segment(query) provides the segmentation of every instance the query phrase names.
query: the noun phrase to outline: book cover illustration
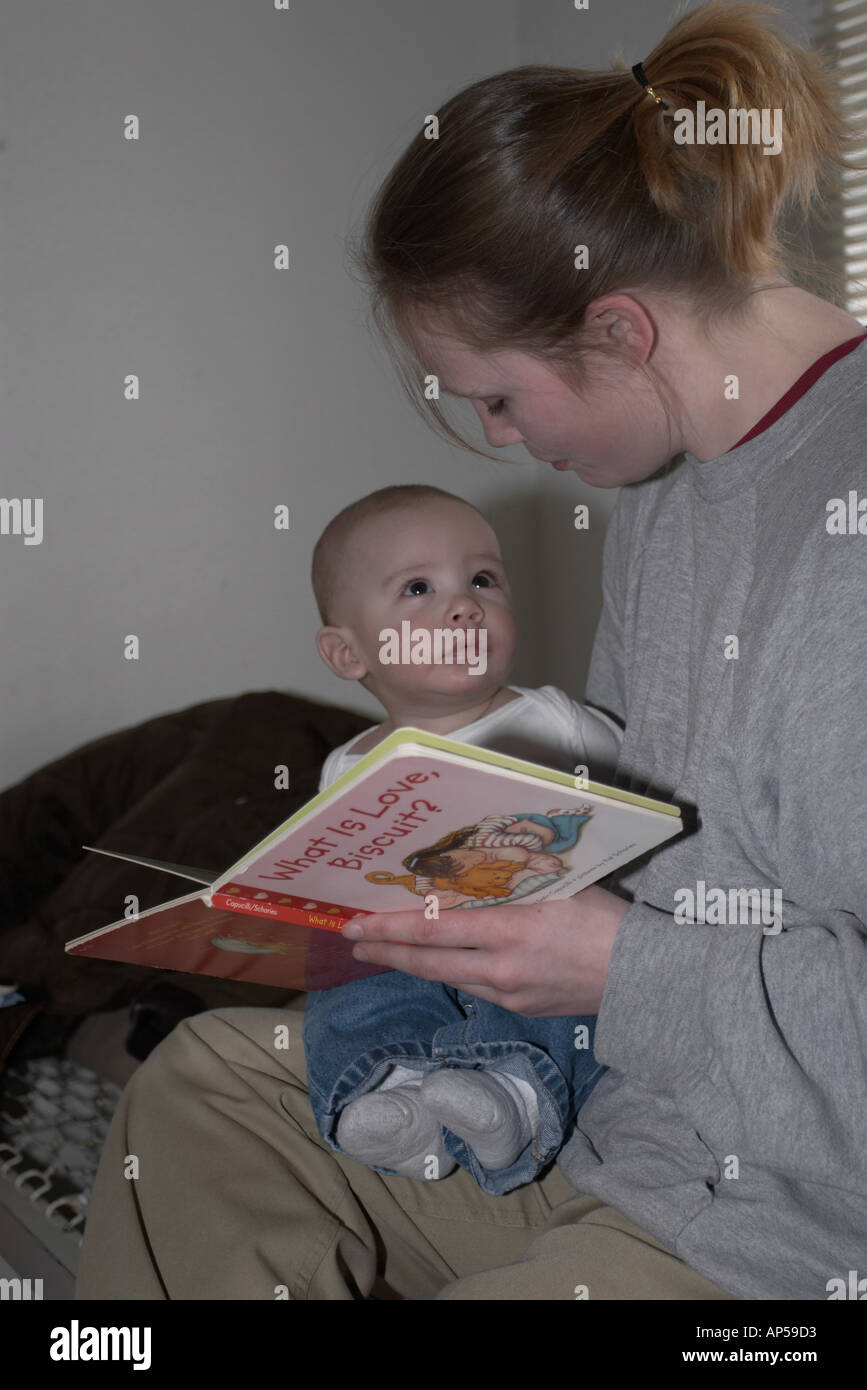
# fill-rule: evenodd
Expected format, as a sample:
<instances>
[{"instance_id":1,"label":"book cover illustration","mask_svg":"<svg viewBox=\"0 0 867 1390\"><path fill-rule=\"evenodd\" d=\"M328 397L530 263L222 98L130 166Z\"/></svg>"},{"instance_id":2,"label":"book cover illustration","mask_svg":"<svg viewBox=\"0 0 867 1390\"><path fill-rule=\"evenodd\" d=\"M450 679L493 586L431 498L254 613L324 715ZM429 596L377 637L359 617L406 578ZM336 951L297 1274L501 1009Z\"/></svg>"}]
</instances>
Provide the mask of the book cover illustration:
<instances>
[{"instance_id":1,"label":"book cover illustration","mask_svg":"<svg viewBox=\"0 0 867 1390\"><path fill-rule=\"evenodd\" d=\"M403 859L404 874L395 874L385 869L364 874L368 882L396 885L425 898L436 894L438 908L473 907L515 902L559 879L568 869L561 855L576 846L584 823L591 818L592 808L586 805L579 809L553 810L544 815L531 812L487 817L477 824L452 831L432 845L424 847Z\"/></svg>"}]
</instances>

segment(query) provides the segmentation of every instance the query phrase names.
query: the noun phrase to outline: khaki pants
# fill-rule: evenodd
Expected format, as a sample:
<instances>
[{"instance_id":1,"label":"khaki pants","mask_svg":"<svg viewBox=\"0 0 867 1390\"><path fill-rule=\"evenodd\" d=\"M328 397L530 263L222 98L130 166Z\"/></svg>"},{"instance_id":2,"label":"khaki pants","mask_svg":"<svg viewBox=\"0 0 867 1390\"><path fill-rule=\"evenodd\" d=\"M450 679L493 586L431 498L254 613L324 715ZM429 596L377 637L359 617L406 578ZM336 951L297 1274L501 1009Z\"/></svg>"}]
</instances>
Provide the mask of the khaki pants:
<instances>
[{"instance_id":1,"label":"khaki pants","mask_svg":"<svg viewBox=\"0 0 867 1390\"><path fill-rule=\"evenodd\" d=\"M608 1206L572 1190L555 1166L542 1179L499 1197L483 1194L462 1168L437 1182L385 1177L331 1151L320 1139L308 1101L299 1010L241 1007L206 1012L187 1018L157 1047L126 1085L106 1140L90 1205L77 1285L76 1299L175 1300L341 1300L369 1298L507 1300L718 1300L730 1297ZM279 1029L288 1030L288 1047L274 1045Z\"/></svg>"}]
</instances>

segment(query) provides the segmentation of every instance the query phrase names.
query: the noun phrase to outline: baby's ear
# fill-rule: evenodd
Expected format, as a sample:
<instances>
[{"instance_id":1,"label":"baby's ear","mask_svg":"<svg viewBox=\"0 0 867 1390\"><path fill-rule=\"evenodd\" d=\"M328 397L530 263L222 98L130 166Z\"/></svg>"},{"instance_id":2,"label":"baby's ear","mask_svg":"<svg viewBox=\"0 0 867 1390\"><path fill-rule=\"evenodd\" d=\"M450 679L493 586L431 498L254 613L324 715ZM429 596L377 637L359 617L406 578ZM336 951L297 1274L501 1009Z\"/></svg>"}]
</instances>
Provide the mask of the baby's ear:
<instances>
[{"instance_id":1,"label":"baby's ear","mask_svg":"<svg viewBox=\"0 0 867 1390\"><path fill-rule=\"evenodd\" d=\"M326 626L319 629L316 636L317 647L323 660L335 675L343 679L360 680L367 675L367 666L356 655L353 635L349 629Z\"/></svg>"}]
</instances>

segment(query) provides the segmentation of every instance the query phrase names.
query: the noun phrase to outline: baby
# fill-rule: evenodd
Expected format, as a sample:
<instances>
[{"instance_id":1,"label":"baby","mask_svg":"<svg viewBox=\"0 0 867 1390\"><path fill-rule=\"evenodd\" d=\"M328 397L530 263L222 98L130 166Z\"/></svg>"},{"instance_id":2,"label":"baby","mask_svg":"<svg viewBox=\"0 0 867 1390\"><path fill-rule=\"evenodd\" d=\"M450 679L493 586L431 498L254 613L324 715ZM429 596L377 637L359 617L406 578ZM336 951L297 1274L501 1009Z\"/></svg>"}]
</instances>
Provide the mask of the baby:
<instances>
[{"instance_id":1,"label":"baby","mask_svg":"<svg viewBox=\"0 0 867 1390\"><path fill-rule=\"evenodd\" d=\"M572 773L583 764L595 780L611 781L618 758L621 730L612 720L573 701L555 686L529 689L504 684L513 663L517 638L509 588L495 533L474 506L435 487L408 485L383 488L344 509L328 524L313 552L313 586L323 623L316 637L319 652L335 675L362 683L384 706L388 718L331 752L322 768L321 791L396 728L408 725ZM329 1146L382 1172L421 1179L442 1178L459 1164L469 1170L482 1190L498 1195L530 1180L557 1155L578 1109L604 1071L592 1054L595 1018L532 1018L515 1014L453 987L393 971L308 995L304 1026L311 1101L321 1134ZM484 651L484 661L419 665L383 660L383 629L399 631L407 619L413 632L464 628L467 653ZM521 843L543 851L552 832L539 825L521 821Z\"/></svg>"}]
</instances>

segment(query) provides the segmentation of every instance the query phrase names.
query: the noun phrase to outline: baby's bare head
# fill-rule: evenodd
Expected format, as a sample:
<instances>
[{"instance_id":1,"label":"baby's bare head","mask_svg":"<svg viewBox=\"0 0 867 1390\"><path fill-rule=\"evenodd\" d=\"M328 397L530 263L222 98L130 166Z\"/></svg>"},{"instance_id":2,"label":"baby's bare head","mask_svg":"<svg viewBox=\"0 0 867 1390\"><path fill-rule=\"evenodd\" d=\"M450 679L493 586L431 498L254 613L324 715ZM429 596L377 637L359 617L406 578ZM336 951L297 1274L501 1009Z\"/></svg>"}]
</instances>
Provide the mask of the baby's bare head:
<instances>
[{"instance_id":1,"label":"baby's bare head","mask_svg":"<svg viewBox=\"0 0 867 1390\"><path fill-rule=\"evenodd\" d=\"M498 550L496 537L480 512L465 500L434 486L418 484L405 484L382 488L348 505L328 523L315 546L312 559L312 586L323 626L350 624L357 600L373 585L380 584L383 561L388 562L389 540L394 541L399 526L403 534L417 528L420 536L433 515L457 508L475 515L494 548Z\"/></svg>"}]
</instances>

